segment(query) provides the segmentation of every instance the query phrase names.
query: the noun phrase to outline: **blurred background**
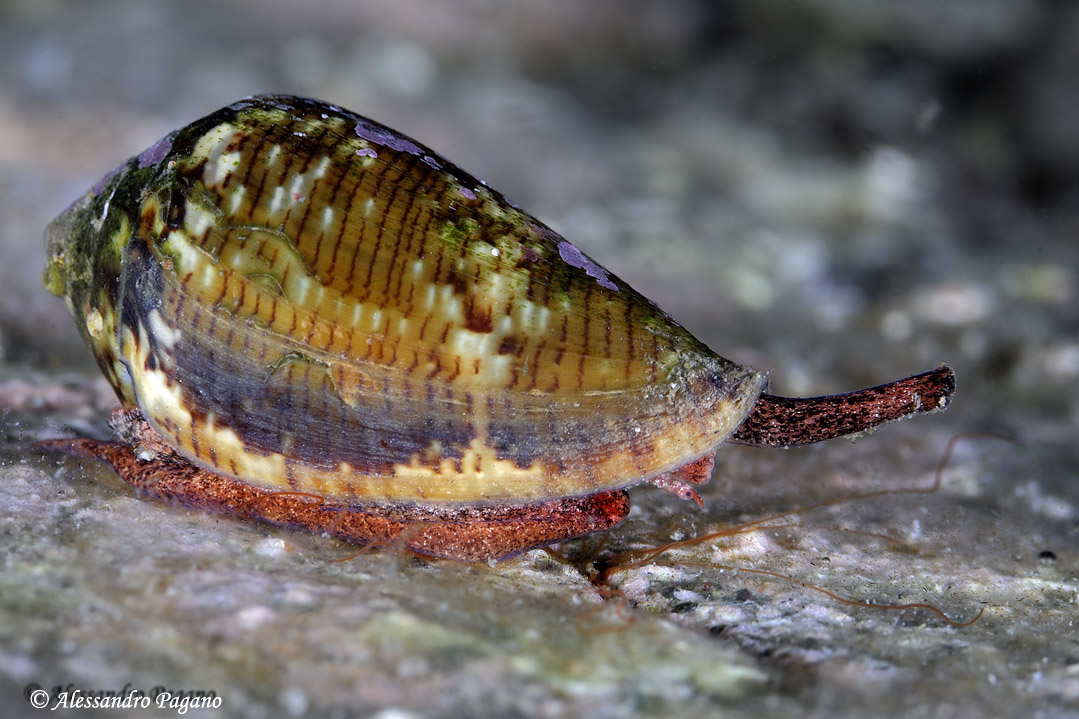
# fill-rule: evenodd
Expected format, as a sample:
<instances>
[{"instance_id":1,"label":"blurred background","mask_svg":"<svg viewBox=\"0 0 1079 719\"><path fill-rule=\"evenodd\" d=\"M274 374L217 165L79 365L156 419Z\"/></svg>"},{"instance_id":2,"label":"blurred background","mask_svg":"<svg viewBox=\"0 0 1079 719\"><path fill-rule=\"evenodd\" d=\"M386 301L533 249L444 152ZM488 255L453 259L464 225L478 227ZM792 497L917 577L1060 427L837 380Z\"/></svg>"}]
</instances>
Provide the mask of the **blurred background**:
<instances>
[{"instance_id":1,"label":"blurred background","mask_svg":"<svg viewBox=\"0 0 1079 719\"><path fill-rule=\"evenodd\" d=\"M1060 578L1075 577L1079 402L1079 4L1006 0L521 0L313 0L302 4L277 0L3 0L0 13L0 429L8 453L61 423L97 432L110 399L64 309L40 284L45 225L108 170L176 128L246 95L278 91L314 96L357 111L420 140L510 197L667 310L720 354L772 372L774 392L793 395L823 394L873 384L949 362L960 377L956 404L929 424L910 423L907 438L928 432L936 443L885 459L903 472L911 461L932 462L954 432L991 429L1017 437L1029 447L985 480L986 516L1017 503L1045 534L1026 537L1058 558ZM1067 685L1051 696L1079 699L1076 673L1060 666ZM977 536L994 544L991 526Z\"/></svg>"}]
</instances>

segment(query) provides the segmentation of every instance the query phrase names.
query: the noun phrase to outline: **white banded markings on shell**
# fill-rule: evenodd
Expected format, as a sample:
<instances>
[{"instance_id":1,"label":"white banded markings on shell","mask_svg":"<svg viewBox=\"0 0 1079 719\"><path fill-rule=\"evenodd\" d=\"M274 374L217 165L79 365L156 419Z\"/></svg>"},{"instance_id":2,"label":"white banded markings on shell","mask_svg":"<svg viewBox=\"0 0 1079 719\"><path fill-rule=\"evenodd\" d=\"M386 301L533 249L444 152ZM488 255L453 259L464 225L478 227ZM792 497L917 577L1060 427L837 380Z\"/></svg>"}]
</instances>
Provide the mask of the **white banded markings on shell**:
<instances>
[{"instance_id":1,"label":"white banded markings on shell","mask_svg":"<svg viewBox=\"0 0 1079 719\"><path fill-rule=\"evenodd\" d=\"M152 369L148 360L150 340L145 326L141 325L135 333L125 326L122 332L123 357L137 376L136 382L138 402L159 432L177 446L203 447L212 448L212 452L196 455L195 461L206 467L253 479L254 483L274 489L287 490L292 488L288 480L287 459L283 453L255 451L229 426L221 423L213 411L201 417L193 416L189 410L191 402L182 385L173 382L168 372L163 368Z\"/></svg>"},{"instance_id":2,"label":"white banded markings on shell","mask_svg":"<svg viewBox=\"0 0 1079 719\"><path fill-rule=\"evenodd\" d=\"M519 261L523 253L518 243L509 238L492 246L491 241L472 241L461 250L465 256L455 262L455 277L468 278L459 284L450 283L438 285L432 294L439 300L432 308L432 315L447 328L444 356L459 360L461 372L457 380L465 385L480 388L511 387L519 384L521 374L528 374L528 350L540 347L548 334L551 310L521 296L520 288L515 286L513 276L490 266L489 258L493 256L509 264Z\"/></svg>"},{"instance_id":3,"label":"white banded markings on shell","mask_svg":"<svg viewBox=\"0 0 1079 719\"><path fill-rule=\"evenodd\" d=\"M495 450L477 437L458 459L442 458L435 462L419 461L424 452L418 452L408 464L402 463L379 475L341 461L332 467L319 467L296 459L287 451L306 438L290 434L281 437L283 451L269 451L248 442L214 412L198 413L191 410L199 404L183 383L176 381L173 346L182 340L183 331L167 325L159 311L153 310L133 328L124 326L121 333L122 356L134 378L138 402L153 425L175 446L188 448L195 453L195 462L212 469L243 477L254 484L276 490L298 489L327 496L382 501L402 499L436 502L458 501L463 497L505 499L507 485L526 486L537 492L553 491L565 494L569 489L556 483L546 491L546 468L537 462L523 468L511 461L499 459ZM310 382L312 363L302 358L294 362L287 358L272 370L278 381L287 384ZM335 375L344 387L355 389L362 384L356 377L344 374L352 365L337 365ZM205 331L192 333L206 337ZM199 453L199 447L212 449Z\"/></svg>"},{"instance_id":4,"label":"white banded markings on shell","mask_svg":"<svg viewBox=\"0 0 1079 719\"><path fill-rule=\"evenodd\" d=\"M181 266L192 272L200 264L205 295L217 295L240 314L237 284L224 289L223 265L259 281L269 293L275 291L295 308L306 308L312 313L298 324L310 328L309 316L330 320L325 331L308 329L311 345L334 352L347 345L350 356L385 361L388 348L425 348L425 356L417 356L414 365L428 376L436 368L441 376L476 386L504 386L516 376L534 374L539 363L530 352L521 360L498 351L510 336L515 347L527 343L529 336L541 337L548 331L549 307L520 298L520 289L507 282L505 273L489 270L489 258L471 255L501 255L508 264L520 260L521 250L516 238L507 236L496 248L485 242L470 242L463 248L467 259L457 259L455 271L477 280L464 294L453 284L439 284L422 259L417 261L418 272L404 273L393 267L387 276L408 275L397 294L429 294L425 308L431 314L419 323L406 308L394 307L370 290L371 302L359 300L356 286L340 287L311 267L325 251L304 257L290 233L281 204L282 184L268 191L269 178L292 177L292 188L312 202L329 165L328 154L307 163L315 168L307 173L291 173L286 165L290 153L281 151L278 142L263 148L252 147L241 129L228 122L211 129L197 143L188 164L203 167L202 181L207 189L222 195L223 208L210 204L202 192L188 198L185 215L186 238L174 232L167 244L185 260ZM243 185L232 184L239 147L244 147L243 168L254 163L266 177L244 170L244 179L262 187L261 197L245 190L242 203L236 200ZM382 208L369 222L376 227L384 221L387 203L370 196L361 201L366 218L373 209ZM331 247L334 229L340 233L348 228L322 228L317 247ZM489 207L497 204L485 187L467 196ZM210 252L212 265L187 250L195 246ZM477 331L474 319L483 313L493 326ZM274 324L276 330L287 330L295 318L288 316ZM417 337L409 334L410 324L428 330ZM349 139L343 156L347 158L353 144L367 142ZM345 336L342 324L363 336ZM459 207L460 196L451 192L450 204ZM243 292L249 306L257 293ZM521 361L520 371L511 372L511 364ZM467 301L470 312L466 318L463 306ZM366 224L352 230L363 233ZM545 386L558 384L550 378Z\"/></svg>"},{"instance_id":5,"label":"white banded markings on shell","mask_svg":"<svg viewBox=\"0 0 1079 719\"><path fill-rule=\"evenodd\" d=\"M222 207L228 209L226 216L253 216L256 225L267 227L283 226L289 215L297 206L312 201L315 188L335 159L328 154L308 158L299 170L290 152L283 149L282 143L273 143L259 154L262 179L260 196L253 196L247 183L251 159L250 148L245 149L251 133L231 122L224 122L207 131L195 144L188 161L191 166L203 165L202 183L206 189L216 193L223 199ZM291 131L294 138L306 138L311 133L325 132L327 128L308 123L300 123ZM335 218L332 203L325 202L320 218L322 232L332 231ZM277 112L274 121L287 124L291 120L285 112ZM276 179L276 184L268 185L266 178Z\"/></svg>"},{"instance_id":6,"label":"white banded markings on shell","mask_svg":"<svg viewBox=\"0 0 1079 719\"><path fill-rule=\"evenodd\" d=\"M184 383L176 381L176 353L186 340L184 331L170 320L175 306L144 303L137 285L139 278L129 271L124 281L130 284L122 298L123 302L136 304L135 310L122 313L129 321L120 324L118 334L119 356L131 381L135 398L144 415L175 447L211 448L209 452L193 452L191 457L200 464L239 476L259 478L259 483L274 489L290 489L286 457L279 453L255 451L230 427L220 422L213 411L198 416L190 410L197 404ZM146 260L137 246L128 266L129 270Z\"/></svg>"},{"instance_id":7,"label":"white banded markings on shell","mask_svg":"<svg viewBox=\"0 0 1079 719\"><path fill-rule=\"evenodd\" d=\"M140 194L150 204L131 210L167 273L159 300L177 314L172 326L179 331L174 384L193 389L175 402L175 418L146 409L151 420L194 427L180 448L215 466L251 464L281 455L289 486L357 499L427 501L522 501L622 487L668 470L713 447L748 408L760 379L743 372L733 401L711 377L725 375L730 364L714 357L652 305L579 253L566 260L564 240L481 184L412 142L346 113L320 112L290 100L292 110L282 110L272 101L236 105L180 131L158 167L158 192ZM132 194L117 196L128 208Z\"/></svg>"}]
</instances>

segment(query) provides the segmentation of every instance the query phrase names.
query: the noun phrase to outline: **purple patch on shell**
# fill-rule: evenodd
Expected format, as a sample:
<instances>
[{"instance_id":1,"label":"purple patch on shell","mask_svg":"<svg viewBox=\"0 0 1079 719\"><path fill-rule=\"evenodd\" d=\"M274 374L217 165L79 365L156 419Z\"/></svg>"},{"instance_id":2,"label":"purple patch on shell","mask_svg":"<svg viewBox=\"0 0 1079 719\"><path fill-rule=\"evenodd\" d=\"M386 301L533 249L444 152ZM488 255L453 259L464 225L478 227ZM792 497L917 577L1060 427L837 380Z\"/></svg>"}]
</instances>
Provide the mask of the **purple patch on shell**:
<instances>
[{"instance_id":1,"label":"purple patch on shell","mask_svg":"<svg viewBox=\"0 0 1079 719\"><path fill-rule=\"evenodd\" d=\"M415 155L423 154L421 148L413 142L387 128L370 124L366 121L361 121L355 126L355 131L358 136L370 142L388 147L393 150L405 152Z\"/></svg>"},{"instance_id":2,"label":"purple patch on shell","mask_svg":"<svg viewBox=\"0 0 1079 719\"><path fill-rule=\"evenodd\" d=\"M457 189L459 194L469 200L476 200L477 198L476 194L472 190L468 188L460 185Z\"/></svg>"},{"instance_id":3,"label":"purple patch on shell","mask_svg":"<svg viewBox=\"0 0 1079 719\"><path fill-rule=\"evenodd\" d=\"M610 290L618 291L617 285L610 280L606 270L596 264L582 253L577 247L567 241L563 240L558 245L558 249L561 259L571 266L584 270L588 276L594 278L600 286Z\"/></svg>"},{"instance_id":4,"label":"purple patch on shell","mask_svg":"<svg viewBox=\"0 0 1079 719\"><path fill-rule=\"evenodd\" d=\"M149 148L142 152L138 157L138 168L141 169L159 162L166 156L171 149L175 133L170 133L156 142Z\"/></svg>"},{"instance_id":5,"label":"purple patch on shell","mask_svg":"<svg viewBox=\"0 0 1079 719\"><path fill-rule=\"evenodd\" d=\"M363 148L356 151L356 155L363 157L377 158L377 153L373 148L367 147L368 148Z\"/></svg>"},{"instance_id":6,"label":"purple patch on shell","mask_svg":"<svg viewBox=\"0 0 1079 719\"><path fill-rule=\"evenodd\" d=\"M93 185L91 191L95 196L101 193L104 188L108 183L112 179L125 169L127 162L124 162L119 165L101 178L98 182Z\"/></svg>"}]
</instances>

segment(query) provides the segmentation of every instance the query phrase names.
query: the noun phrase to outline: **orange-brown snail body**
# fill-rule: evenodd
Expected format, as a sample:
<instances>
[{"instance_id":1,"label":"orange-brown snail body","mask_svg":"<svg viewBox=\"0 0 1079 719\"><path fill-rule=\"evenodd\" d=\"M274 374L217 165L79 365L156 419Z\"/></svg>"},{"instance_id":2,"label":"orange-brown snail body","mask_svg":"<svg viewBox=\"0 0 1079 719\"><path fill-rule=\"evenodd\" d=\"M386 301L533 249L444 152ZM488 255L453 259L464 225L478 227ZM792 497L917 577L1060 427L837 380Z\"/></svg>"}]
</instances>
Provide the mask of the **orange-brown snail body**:
<instances>
[{"instance_id":1,"label":"orange-brown snail body","mask_svg":"<svg viewBox=\"0 0 1079 719\"><path fill-rule=\"evenodd\" d=\"M118 442L72 440L53 445L110 462L124 479L155 496L363 542L400 542L422 554L477 560L501 557L615 525L629 511L625 488L648 481L696 500L691 484L708 481L716 448L722 441L788 446L859 432L880 423L947 406L955 381L947 367L876 388L828 398L790 399L764 395L766 376L716 355L655 306L543 224L418 142L341 108L296 96L263 96L240 101L176 131L114 170L50 225L45 285L65 302L124 408L111 419Z\"/></svg>"}]
</instances>

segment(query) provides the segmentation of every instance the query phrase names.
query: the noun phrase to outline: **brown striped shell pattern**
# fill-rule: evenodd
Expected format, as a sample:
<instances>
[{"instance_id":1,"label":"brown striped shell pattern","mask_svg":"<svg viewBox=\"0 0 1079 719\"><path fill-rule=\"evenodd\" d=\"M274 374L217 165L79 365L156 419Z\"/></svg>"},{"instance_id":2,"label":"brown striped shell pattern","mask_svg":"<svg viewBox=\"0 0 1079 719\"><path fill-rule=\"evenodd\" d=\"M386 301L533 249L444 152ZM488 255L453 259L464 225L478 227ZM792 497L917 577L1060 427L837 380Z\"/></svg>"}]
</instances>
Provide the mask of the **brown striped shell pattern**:
<instances>
[{"instance_id":1,"label":"brown striped shell pattern","mask_svg":"<svg viewBox=\"0 0 1079 719\"><path fill-rule=\"evenodd\" d=\"M764 395L766 375L717 356L658 308L538 220L423 145L355 113L315 100L289 96L246 98L172 133L112 171L49 226L46 287L64 299L81 333L124 406L111 420L118 441L67 440L53 447L106 460L125 479L153 496L362 541L399 542L422 554L475 560L496 558L614 525L629 510L624 489L647 481L697 499L689 484L707 481L720 442L791 446L859 432L882 422L947 406L955 381L946 367L880 387L826 398L792 399Z\"/></svg>"}]
</instances>

